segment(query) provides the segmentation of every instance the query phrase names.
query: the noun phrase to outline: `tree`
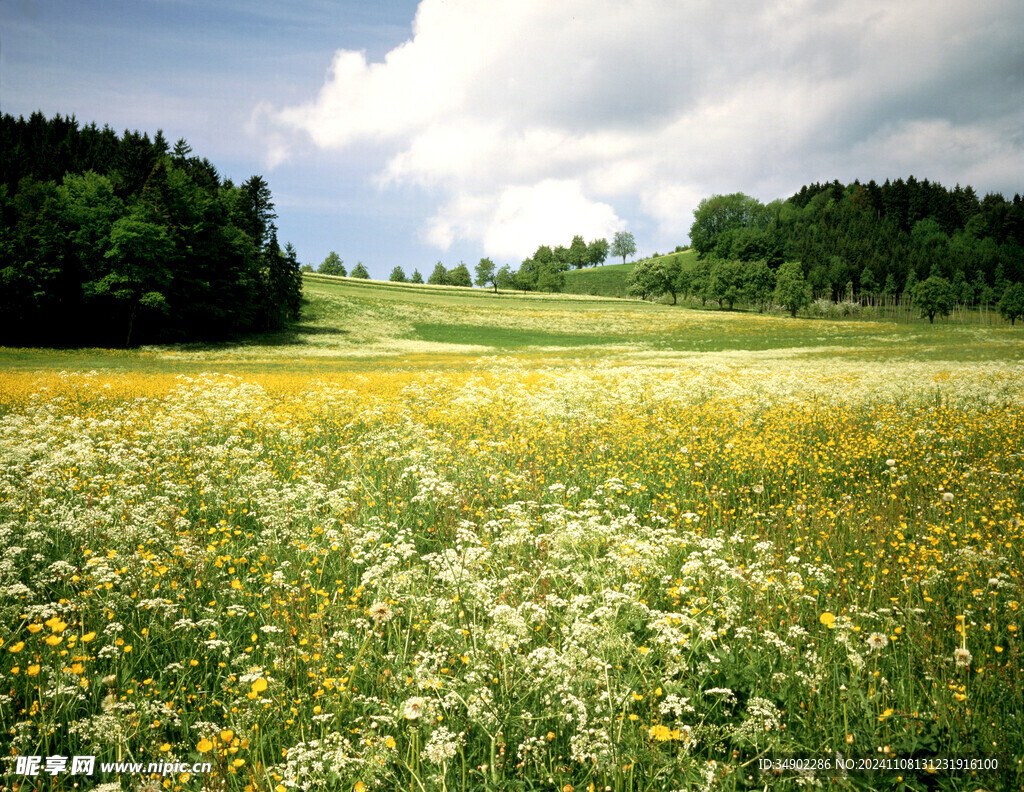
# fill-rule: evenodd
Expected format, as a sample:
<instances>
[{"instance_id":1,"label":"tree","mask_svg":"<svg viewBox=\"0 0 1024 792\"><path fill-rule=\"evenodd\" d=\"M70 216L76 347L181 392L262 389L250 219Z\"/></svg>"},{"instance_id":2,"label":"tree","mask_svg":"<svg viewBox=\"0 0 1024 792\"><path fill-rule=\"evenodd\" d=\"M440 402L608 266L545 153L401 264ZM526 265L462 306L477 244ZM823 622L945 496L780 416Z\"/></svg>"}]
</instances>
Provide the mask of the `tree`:
<instances>
[{"instance_id":1,"label":"tree","mask_svg":"<svg viewBox=\"0 0 1024 792\"><path fill-rule=\"evenodd\" d=\"M810 304L812 295L810 284L804 279L800 262L786 262L779 268L776 278L776 286L773 295L774 301L789 310L792 317L796 316L797 311Z\"/></svg>"},{"instance_id":2,"label":"tree","mask_svg":"<svg viewBox=\"0 0 1024 792\"><path fill-rule=\"evenodd\" d=\"M164 292L172 279L168 261L173 251L173 245L165 229L161 226L133 214L120 219L114 223L110 233L110 247L105 255L111 262L111 269L99 280L87 285L87 290L97 296L110 298L125 308L126 320L125 347L131 345L136 320L141 309L166 313L167 304Z\"/></svg>"},{"instance_id":3,"label":"tree","mask_svg":"<svg viewBox=\"0 0 1024 792\"><path fill-rule=\"evenodd\" d=\"M860 274L860 292L871 295L878 293L878 284L870 268L865 267Z\"/></svg>"},{"instance_id":4,"label":"tree","mask_svg":"<svg viewBox=\"0 0 1024 792\"><path fill-rule=\"evenodd\" d=\"M591 241L587 248L587 265L592 266L603 265L609 253L610 245L606 239L602 238Z\"/></svg>"},{"instance_id":5,"label":"tree","mask_svg":"<svg viewBox=\"0 0 1024 792\"><path fill-rule=\"evenodd\" d=\"M518 288L516 280L516 274L507 263L497 271L495 278L496 288L507 289L514 289Z\"/></svg>"},{"instance_id":6,"label":"tree","mask_svg":"<svg viewBox=\"0 0 1024 792\"><path fill-rule=\"evenodd\" d=\"M575 235L567 252L567 258L569 265L577 269L581 269L588 263L588 248L582 236L580 235Z\"/></svg>"},{"instance_id":7,"label":"tree","mask_svg":"<svg viewBox=\"0 0 1024 792\"><path fill-rule=\"evenodd\" d=\"M947 279L937 276L931 276L915 286L913 295L914 303L921 312L922 317L927 316L932 324L936 315L945 316L951 312L955 303L952 286Z\"/></svg>"},{"instance_id":8,"label":"tree","mask_svg":"<svg viewBox=\"0 0 1024 792\"><path fill-rule=\"evenodd\" d=\"M719 237L727 232L734 232L746 228L759 228L768 224L769 216L764 206L756 199L741 193L735 193L728 195L713 195L702 200L694 212L694 220L690 230L691 245L697 250L700 257L708 255L719 244ZM758 256L763 255L763 250L752 255Z\"/></svg>"},{"instance_id":9,"label":"tree","mask_svg":"<svg viewBox=\"0 0 1024 792\"><path fill-rule=\"evenodd\" d=\"M368 271L361 261L352 269L350 277L364 279L369 279L369 275Z\"/></svg>"},{"instance_id":10,"label":"tree","mask_svg":"<svg viewBox=\"0 0 1024 792\"><path fill-rule=\"evenodd\" d=\"M702 307L705 305L708 298L708 287L710 282L711 270L711 262L705 258L697 261L691 269L690 286L693 294L701 300Z\"/></svg>"},{"instance_id":11,"label":"tree","mask_svg":"<svg viewBox=\"0 0 1024 792\"><path fill-rule=\"evenodd\" d=\"M407 282L407 278L402 267L396 265L391 272L389 277L389 281L403 283Z\"/></svg>"},{"instance_id":12,"label":"tree","mask_svg":"<svg viewBox=\"0 0 1024 792\"><path fill-rule=\"evenodd\" d=\"M756 305L759 312L763 312L767 304L771 301L776 283L775 274L765 261L755 261L746 267L743 280L743 293L749 305Z\"/></svg>"},{"instance_id":13,"label":"tree","mask_svg":"<svg viewBox=\"0 0 1024 792\"><path fill-rule=\"evenodd\" d=\"M277 217L268 184L260 175L254 175L241 186L243 202L241 207L243 215L243 230L247 231L259 249L266 247L272 234L276 230L273 221Z\"/></svg>"},{"instance_id":14,"label":"tree","mask_svg":"<svg viewBox=\"0 0 1024 792\"><path fill-rule=\"evenodd\" d=\"M622 256L624 265L626 262L626 257L635 254L637 250L635 240L632 234L628 232L621 231L616 233L610 249L610 254L617 257Z\"/></svg>"},{"instance_id":15,"label":"tree","mask_svg":"<svg viewBox=\"0 0 1024 792\"><path fill-rule=\"evenodd\" d=\"M712 263L709 283L707 289L708 298L716 300L722 308L724 303L728 310L732 310L734 304L742 294L744 278L744 263L737 261L717 260Z\"/></svg>"},{"instance_id":16,"label":"tree","mask_svg":"<svg viewBox=\"0 0 1024 792\"><path fill-rule=\"evenodd\" d=\"M427 283L433 285L449 285L448 272L441 261L438 261L435 266L431 274L427 279Z\"/></svg>"},{"instance_id":17,"label":"tree","mask_svg":"<svg viewBox=\"0 0 1024 792\"><path fill-rule=\"evenodd\" d=\"M475 282L476 286L485 287L489 285L493 285L495 293L498 291L496 264L490 258L481 258L475 268L476 277Z\"/></svg>"},{"instance_id":18,"label":"tree","mask_svg":"<svg viewBox=\"0 0 1024 792\"><path fill-rule=\"evenodd\" d=\"M538 291L559 293L563 291L565 284L565 277L564 273L557 263L553 262L541 266L537 276L536 287Z\"/></svg>"},{"instance_id":19,"label":"tree","mask_svg":"<svg viewBox=\"0 0 1024 792\"><path fill-rule=\"evenodd\" d=\"M472 286L471 277L468 268L465 263L461 262L448 272L448 284L454 286L466 287L468 288Z\"/></svg>"},{"instance_id":20,"label":"tree","mask_svg":"<svg viewBox=\"0 0 1024 792\"><path fill-rule=\"evenodd\" d=\"M422 274L420 273L418 269L414 269L414 271L409 281L414 284L423 284L424 282Z\"/></svg>"},{"instance_id":21,"label":"tree","mask_svg":"<svg viewBox=\"0 0 1024 792\"><path fill-rule=\"evenodd\" d=\"M999 301L998 306L999 313L1004 319L1008 319L1013 326L1017 318L1024 317L1024 283L1020 282L1015 282L1005 289L1002 296Z\"/></svg>"},{"instance_id":22,"label":"tree","mask_svg":"<svg viewBox=\"0 0 1024 792\"><path fill-rule=\"evenodd\" d=\"M637 263L633 271L627 278L627 292L631 295L645 299L649 296L659 298L666 293L671 293L673 305L677 300L677 281L680 267L674 262L667 262L663 259L647 259Z\"/></svg>"},{"instance_id":23,"label":"tree","mask_svg":"<svg viewBox=\"0 0 1024 792\"><path fill-rule=\"evenodd\" d=\"M331 251L320 265L317 271L321 274L346 277L348 273L343 265L343 262L335 251Z\"/></svg>"}]
</instances>

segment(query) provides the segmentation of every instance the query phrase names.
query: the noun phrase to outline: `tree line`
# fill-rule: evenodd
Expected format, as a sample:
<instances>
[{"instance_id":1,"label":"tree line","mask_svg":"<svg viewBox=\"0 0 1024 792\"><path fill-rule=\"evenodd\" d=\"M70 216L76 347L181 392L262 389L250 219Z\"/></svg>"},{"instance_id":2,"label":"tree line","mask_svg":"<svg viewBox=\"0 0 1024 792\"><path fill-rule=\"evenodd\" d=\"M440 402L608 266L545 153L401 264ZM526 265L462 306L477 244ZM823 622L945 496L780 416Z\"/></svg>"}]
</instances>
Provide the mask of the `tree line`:
<instances>
[{"instance_id":1,"label":"tree line","mask_svg":"<svg viewBox=\"0 0 1024 792\"><path fill-rule=\"evenodd\" d=\"M26 118L2 114L0 125L0 343L22 345L79 345L130 346L140 343L216 339L279 328L298 317L302 298L300 269L293 246L279 247L272 196L266 181L256 174L240 185L221 177L210 160L195 156L184 138L171 147L160 130L152 139L145 133L127 130L120 136L108 126L82 125L72 116L48 119L38 112Z\"/></svg>"},{"instance_id":2,"label":"tree line","mask_svg":"<svg viewBox=\"0 0 1024 792\"><path fill-rule=\"evenodd\" d=\"M778 303L775 282L784 262L799 262L799 304L816 297L834 301L888 297L913 301L929 319L948 313L953 304L997 306L1013 322L1024 284L1024 205L1019 194L1009 200L993 192L980 199L971 186L949 188L911 176L906 180L843 184L837 182L807 185L789 199L764 204L742 193L709 196L698 204L689 236L698 254L697 264L687 268L673 267L672 260L647 262L636 269L630 285L634 294L687 294L728 307L740 299L761 308L769 302Z\"/></svg>"},{"instance_id":3,"label":"tree line","mask_svg":"<svg viewBox=\"0 0 1024 792\"><path fill-rule=\"evenodd\" d=\"M585 267L603 265L609 254L625 259L636 252L636 246L632 233L618 232L611 244L604 238L594 240L587 244L581 235L575 235L569 246L539 246L533 255L522 261L517 270L506 264L499 268L490 258L482 258L470 273L468 266L462 262L449 269L439 260L426 280L417 268L409 277L401 266L395 266L388 277L391 282L472 287L471 285L525 291L562 292L565 285L564 272ZM368 274L361 263L349 274L335 251L331 251L316 271L321 274L367 278Z\"/></svg>"}]
</instances>

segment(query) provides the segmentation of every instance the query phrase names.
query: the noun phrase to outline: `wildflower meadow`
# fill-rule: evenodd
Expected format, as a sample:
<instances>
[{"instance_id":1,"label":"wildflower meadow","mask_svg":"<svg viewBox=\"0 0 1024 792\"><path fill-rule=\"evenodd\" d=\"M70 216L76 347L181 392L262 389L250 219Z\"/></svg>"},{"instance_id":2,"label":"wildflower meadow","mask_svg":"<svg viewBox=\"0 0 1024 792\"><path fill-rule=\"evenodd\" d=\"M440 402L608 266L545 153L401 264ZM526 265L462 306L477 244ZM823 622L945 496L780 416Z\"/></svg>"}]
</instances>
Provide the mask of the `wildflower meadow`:
<instances>
[{"instance_id":1,"label":"wildflower meadow","mask_svg":"<svg viewBox=\"0 0 1024 792\"><path fill-rule=\"evenodd\" d=\"M404 352L349 367L281 366L286 347L234 368L201 359L167 368L21 366L0 374L0 742L7 771L16 756L89 754L106 761L211 765L209 773L137 773L120 777L0 776L0 789L115 787L144 790L469 790L1024 789L1024 701L1021 640L1024 519L1024 355L957 363L934 359L765 355L740 351L693 357L634 348L600 359L477 351L442 366Z\"/></svg>"}]
</instances>

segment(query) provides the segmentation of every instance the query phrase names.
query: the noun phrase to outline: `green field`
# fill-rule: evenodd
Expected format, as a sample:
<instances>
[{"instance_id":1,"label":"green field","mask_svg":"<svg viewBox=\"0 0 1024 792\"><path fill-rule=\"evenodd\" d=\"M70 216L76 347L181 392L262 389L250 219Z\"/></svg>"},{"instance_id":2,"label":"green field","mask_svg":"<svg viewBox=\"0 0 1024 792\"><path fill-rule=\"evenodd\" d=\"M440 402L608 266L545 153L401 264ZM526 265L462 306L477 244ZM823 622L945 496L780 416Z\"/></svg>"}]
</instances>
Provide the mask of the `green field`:
<instances>
[{"instance_id":1,"label":"green field","mask_svg":"<svg viewBox=\"0 0 1024 792\"><path fill-rule=\"evenodd\" d=\"M133 351L0 349L0 657L0 749L4 756L95 755L98 762L140 762L128 773L100 772L89 781L131 790L639 790L720 789L1007 790L1024 788L1024 617L1024 454L1024 328L795 319L570 294L544 295L384 283L309 275L302 321L291 330L234 343L147 347ZM812 772L761 771L763 760L814 758ZM148 773L149 762L210 764L209 772ZM924 765L945 757L976 762L956 769ZM855 766L869 758L883 767L867 772ZM611 266L570 275L596 277Z\"/></svg>"}]
</instances>

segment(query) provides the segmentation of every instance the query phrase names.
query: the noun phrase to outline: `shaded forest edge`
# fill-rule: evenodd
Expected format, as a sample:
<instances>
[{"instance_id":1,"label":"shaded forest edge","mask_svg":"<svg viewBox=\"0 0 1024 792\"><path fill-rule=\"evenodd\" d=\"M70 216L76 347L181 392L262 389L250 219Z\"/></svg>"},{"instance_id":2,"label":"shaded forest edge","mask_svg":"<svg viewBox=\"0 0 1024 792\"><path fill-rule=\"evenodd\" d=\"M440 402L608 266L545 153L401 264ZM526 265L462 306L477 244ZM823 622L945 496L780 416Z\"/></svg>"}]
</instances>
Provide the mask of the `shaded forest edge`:
<instances>
[{"instance_id":1,"label":"shaded forest edge","mask_svg":"<svg viewBox=\"0 0 1024 792\"><path fill-rule=\"evenodd\" d=\"M293 246L279 247L271 192L265 180L256 174L239 186L220 175L208 159L197 157L183 138L171 147L160 130L154 136L127 129L120 137L109 127L81 126L73 116L46 118L38 111L28 118L0 115L0 344L26 346L132 346L143 343L214 340L279 329L298 318L302 296L299 266Z\"/></svg>"}]
</instances>

